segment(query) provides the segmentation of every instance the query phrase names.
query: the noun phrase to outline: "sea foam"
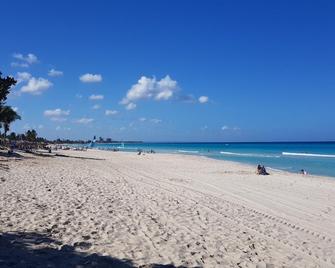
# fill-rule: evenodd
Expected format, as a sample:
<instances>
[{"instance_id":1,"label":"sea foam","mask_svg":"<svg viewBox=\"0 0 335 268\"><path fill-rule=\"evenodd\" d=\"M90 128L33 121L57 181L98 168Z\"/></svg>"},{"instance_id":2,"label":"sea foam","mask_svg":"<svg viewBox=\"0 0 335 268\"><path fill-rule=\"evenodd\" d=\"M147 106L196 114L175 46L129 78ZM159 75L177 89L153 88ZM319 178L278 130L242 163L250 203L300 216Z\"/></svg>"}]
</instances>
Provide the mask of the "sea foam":
<instances>
[{"instance_id":1,"label":"sea foam","mask_svg":"<svg viewBox=\"0 0 335 268\"><path fill-rule=\"evenodd\" d=\"M261 154L245 153L238 153L222 151L219 153L226 155L238 156L251 157L257 157L274 158L280 158L280 155Z\"/></svg>"},{"instance_id":2,"label":"sea foam","mask_svg":"<svg viewBox=\"0 0 335 268\"><path fill-rule=\"evenodd\" d=\"M315 154L307 153L291 152L282 152L282 155L292 156L296 156L313 157L322 157L331 158L335 158L335 155L325 154Z\"/></svg>"},{"instance_id":3,"label":"sea foam","mask_svg":"<svg viewBox=\"0 0 335 268\"><path fill-rule=\"evenodd\" d=\"M199 153L199 151L185 150L178 150L179 153L188 153L192 154L193 153L197 153L195 154Z\"/></svg>"}]
</instances>

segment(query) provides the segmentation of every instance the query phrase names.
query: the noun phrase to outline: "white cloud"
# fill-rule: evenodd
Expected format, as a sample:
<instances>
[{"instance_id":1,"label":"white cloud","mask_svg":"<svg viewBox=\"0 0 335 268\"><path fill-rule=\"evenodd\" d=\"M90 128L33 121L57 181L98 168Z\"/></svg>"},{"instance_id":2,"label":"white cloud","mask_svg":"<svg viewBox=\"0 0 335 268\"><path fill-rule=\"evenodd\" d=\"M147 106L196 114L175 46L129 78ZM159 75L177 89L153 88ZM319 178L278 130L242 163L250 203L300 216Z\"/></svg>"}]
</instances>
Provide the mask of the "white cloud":
<instances>
[{"instance_id":1,"label":"white cloud","mask_svg":"<svg viewBox=\"0 0 335 268\"><path fill-rule=\"evenodd\" d=\"M63 72L59 70L51 69L50 71L49 69L48 75L52 77L56 77L64 75L63 74Z\"/></svg>"},{"instance_id":2,"label":"white cloud","mask_svg":"<svg viewBox=\"0 0 335 268\"><path fill-rule=\"evenodd\" d=\"M20 109L17 107L12 107L12 109L16 112Z\"/></svg>"},{"instance_id":3,"label":"white cloud","mask_svg":"<svg viewBox=\"0 0 335 268\"><path fill-rule=\"evenodd\" d=\"M44 111L44 115L48 117L52 117L67 116L71 113L70 112L69 110L62 110L59 108L52 110L46 110Z\"/></svg>"},{"instance_id":4,"label":"white cloud","mask_svg":"<svg viewBox=\"0 0 335 268\"><path fill-rule=\"evenodd\" d=\"M102 76L99 74L93 74L87 73L79 77L80 81L84 82L82 83L86 83L101 82L102 80Z\"/></svg>"},{"instance_id":5,"label":"white cloud","mask_svg":"<svg viewBox=\"0 0 335 268\"><path fill-rule=\"evenodd\" d=\"M162 121L162 120L154 118L150 119L144 118L146 117L143 117L139 118L139 121L142 122L149 122L157 124L157 123L161 123Z\"/></svg>"},{"instance_id":6,"label":"white cloud","mask_svg":"<svg viewBox=\"0 0 335 268\"><path fill-rule=\"evenodd\" d=\"M222 126L221 130L225 131L228 130L237 131L241 129L238 127L230 127L226 125L225 125L223 126Z\"/></svg>"},{"instance_id":7,"label":"white cloud","mask_svg":"<svg viewBox=\"0 0 335 268\"><path fill-rule=\"evenodd\" d=\"M94 119L90 118L83 118L79 119L75 122L82 124L88 124L94 121Z\"/></svg>"},{"instance_id":8,"label":"white cloud","mask_svg":"<svg viewBox=\"0 0 335 268\"><path fill-rule=\"evenodd\" d=\"M139 99L148 98L152 97L155 86L156 80L155 78L151 79L144 76L142 76L138 81L136 85L135 83L127 93L126 97L121 101L121 104L127 105L128 104Z\"/></svg>"},{"instance_id":9,"label":"white cloud","mask_svg":"<svg viewBox=\"0 0 335 268\"><path fill-rule=\"evenodd\" d=\"M67 121L67 118L64 118L70 114L70 111L68 110L62 110L59 108L52 110L45 110L44 112L44 116L49 117L51 121L58 122L63 122Z\"/></svg>"},{"instance_id":10,"label":"white cloud","mask_svg":"<svg viewBox=\"0 0 335 268\"><path fill-rule=\"evenodd\" d=\"M43 129L44 127L44 126L40 124L39 126L38 124L38 129Z\"/></svg>"},{"instance_id":11,"label":"white cloud","mask_svg":"<svg viewBox=\"0 0 335 268\"><path fill-rule=\"evenodd\" d=\"M51 117L50 120L56 122L63 122L67 121L67 118L61 117Z\"/></svg>"},{"instance_id":12,"label":"white cloud","mask_svg":"<svg viewBox=\"0 0 335 268\"><path fill-rule=\"evenodd\" d=\"M25 56L23 54L19 53L15 53L14 52L13 57L16 59L20 61L26 62L26 63L31 65L32 64L38 62L37 56L31 53L30 53Z\"/></svg>"},{"instance_id":13,"label":"white cloud","mask_svg":"<svg viewBox=\"0 0 335 268\"><path fill-rule=\"evenodd\" d=\"M173 93L173 91L169 90L165 90L163 91L158 93L155 97L156 100L167 100L172 97Z\"/></svg>"},{"instance_id":14,"label":"white cloud","mask_svg":"<svg viewBox=\"0 0 335 268\"><path fill-rule=\"evenodd\" d=\"M157 82L157 90L158 92L156 96L155 97L156 100L167 100L172 97L177 88L177 81L173 80L167 75L166 77Z\"/></svg>"},{"instance_id":15,"label":"white cloud","mask_svg":"<svg viewBox=\"0 0 335 268\"><path fill-rule=\"evenodd\" d=\"M126 105L126 109L128 110L132 110L136 108L137 105L134 103L130 103Z\"/></svg>"},{"instance_id":16,"label":"white cloud","mask_svg":"<svg viewBox=\"0 0 335 268\"><path fill-rule=\"evenodd\" d=\"M17 84L21 83L22 82L27 81L33 76L30 73L26 72L18 72L16 76Z\"/></svg>"},{"instance_id":17,"label":"white cloud","mask_svg":"<svg viewBox=\"0 0 335 268\"><path fill-rule=\"evenodd\" d=\"M106 110L105 113L105 115L109 116L110 115L114 115L118 114L118 111L114 110Z\"/></svg>"},{"instance_id":18,"label":"white cloud","mask_svg":"<svg viewBox=\"0 0 335 268\"><path fill-rule=\"evenodd\" d=\"M167 75L158 82L154 76L154 78L150 78L143 76L139 79L137 83L132 86L120 103L124 105L128 105L137 101L141 99L149 99L151 98L157 100L166 100L170 99L178 88L177 85L177 81L171 79L169 75ZM127 107L125 108L130 110ZM132 107L133 105L129 106Z\"/></svg>"},{"instance_id":19,"label":"white cloud","mask_svg":"<svg viewBox=\"0 0 335 268\"><path fill-rule=\"evenodd\" d=\"M158 119L154 119L156 118L149 120L153 123L157 124L162 122L162 120Z\"/></svg>"},{"instance_id":20,"label":"white cloud","mask_svg":"<svg viewBox=\"0 0 335 268\"><path fill-rule=\"evenodd\" d=\"M61 131L69 131L72 129L68 127L64 127L58 126L56 128L57 131L63 130Z\"/></svg>"},{"instance_id":21,"label":"white cloud","mask_svg":"<svg viewBox=\"0 0 335 268\"><path fill-rule=\"evenodd\" d=\"M100 100L104 99L104 96L102 95L94 95L94 94L90 96L89 99L92 100Z\"/></svg>"},{"instance_id":22,"label":"white cloud","mask_svg":"<svg viewBox=\"0 0 335 268\"><path fill-rule=\"evenodd\" d=\"M39 95L44 91L51 87L53 84L49 81L48 80L43 78L39 78L31 77L26 85L21 87L21 92L25 93L29 93L35 95Z\"/></svg>"},{"instance_id":23,"label":"white cloud","mask_svg":"<svg viewBox=\"0 0 335 268\"><path fill-rule=\"evenodd\" d=\"M206 103L208 102L209 98L206 96L200 96L198 100L201 104Z\"/></svg>"},{"instance_id":24,"label":"white cloud","mask_svg":"<svg viewBox=\"0 0 335 268\"><path fill-rule=\"evenodd\" d=\"M21 67L26 68L30 66L26 63L22 62L20 62L22 63L18 62L11 62L11 66L14 67Z\"/></svg>"},{"instance_id":25,"label":"white cloud","mask_svg":"<svg viewBox=\"0 0 335 268\"><path fill-rule=\"evenodd\" d=\"M92 109L96 110L101 108L101 106L97 104L93 106L92 105Z\"/></svg>"}]
</instances>

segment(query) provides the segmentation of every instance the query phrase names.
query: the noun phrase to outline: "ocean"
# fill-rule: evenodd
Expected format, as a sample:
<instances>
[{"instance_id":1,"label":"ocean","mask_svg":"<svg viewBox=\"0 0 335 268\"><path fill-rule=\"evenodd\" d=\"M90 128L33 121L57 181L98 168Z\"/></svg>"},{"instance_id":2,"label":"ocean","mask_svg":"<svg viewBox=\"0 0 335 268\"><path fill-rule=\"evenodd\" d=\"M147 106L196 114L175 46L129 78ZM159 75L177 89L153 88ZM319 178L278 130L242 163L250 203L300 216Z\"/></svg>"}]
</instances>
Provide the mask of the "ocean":
<instances>
[{"instance_id":1,"label":"ocean","mask_svg":"<svg viewBox=\"0 0 335 268\"><path fill-rule=\"evenodd\" d=\"M256 170L256 165L260 164L270 168L297 173L302 169L306 170L309 174L320 175L335 177L335 142L284 142L262 143L153 143L149 143L103 144L96 143L92 146L99 149L110 150L117 148L124 151L135 151L140 150L147 151L151 150L162 153L178 153L204 156L216 159L232 161L254 165Z\"/></svg>"}]
</instances>

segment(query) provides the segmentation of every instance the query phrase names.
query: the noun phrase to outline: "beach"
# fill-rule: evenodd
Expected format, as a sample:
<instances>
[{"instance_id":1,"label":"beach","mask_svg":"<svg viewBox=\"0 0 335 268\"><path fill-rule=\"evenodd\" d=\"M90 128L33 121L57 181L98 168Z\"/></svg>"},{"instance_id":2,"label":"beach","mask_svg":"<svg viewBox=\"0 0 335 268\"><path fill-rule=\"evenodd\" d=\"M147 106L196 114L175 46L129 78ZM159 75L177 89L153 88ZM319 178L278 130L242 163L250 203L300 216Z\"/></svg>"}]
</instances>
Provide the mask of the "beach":
<instances>
[{"instance_id":1,"label":"beach","mask_svg":"<svg viewBox=\"0 0 335 268\"><path fill-rule=\"evenodd\" d=\"M58 150L59 156L38 156L29 154L8 158L2 157L0 169L0 267L7 267L118 267L235 267L335 267L335 182L334 178L296 174L271 169L269 176L257 175L254 166L190 155L174 154L137 154L133 152L113 152L97 150L80 151Z\"/></svg>"}]
</instances>

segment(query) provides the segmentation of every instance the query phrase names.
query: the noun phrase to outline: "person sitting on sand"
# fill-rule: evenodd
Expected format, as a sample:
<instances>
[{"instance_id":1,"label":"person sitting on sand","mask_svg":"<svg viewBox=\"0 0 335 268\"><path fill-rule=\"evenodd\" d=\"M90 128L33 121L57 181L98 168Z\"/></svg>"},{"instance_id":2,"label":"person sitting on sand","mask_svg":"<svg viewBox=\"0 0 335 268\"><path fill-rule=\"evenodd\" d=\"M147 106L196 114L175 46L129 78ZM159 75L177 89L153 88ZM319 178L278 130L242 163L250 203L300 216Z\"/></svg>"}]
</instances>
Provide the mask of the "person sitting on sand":
<instances>
[{"instance_id":1,"label":"person sitting on sand","mask_svg":"<svg viewBox=\"0 0 335 268\"><path fill-rule=\"evenodd\" d=\"M303 175L307 175L307 171L303 169L301 169L301 174Z\"/></svg>"},{"instance_id":2,"label":"person sitting on sand","mask_svg":"<svg viewBox=\"0 0 335 268\"><path fill-rule=\"evenodd\" d=\"M263 164L261 171L261 175L269 175L269 174L266 170Z\"/></svg>"},{"instance_id":3,"label":"person sitting on sand","mask_svg":"<svg viewBox=\"0 0 335 268\"><path fill-rule=\"evenodd\" d=\"M264 166L263 164L263 166L259 165L257 167L257 174L260 175L269 175L269 174L266 170Z\"/></svg>"},{"instance_id":4,"label":"person sitting on sand","mask_svg":"<svg viewBox=\"0 0 335 268\"><path fill-rule=\"evenodd\" d=\"M260 175L261 173L262 168L260 164L258 164L257 169L257 174Z\"/></svg>"}]
</instances>

